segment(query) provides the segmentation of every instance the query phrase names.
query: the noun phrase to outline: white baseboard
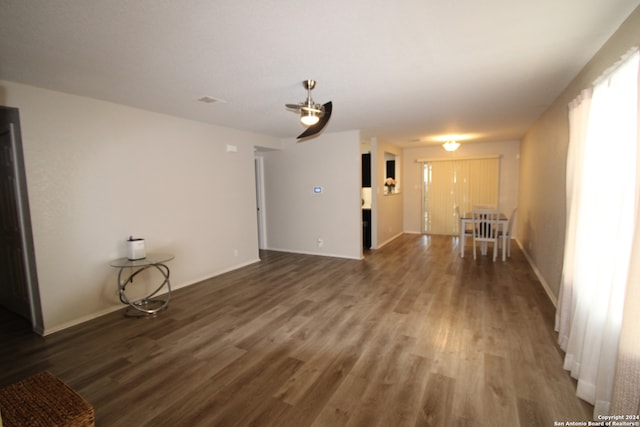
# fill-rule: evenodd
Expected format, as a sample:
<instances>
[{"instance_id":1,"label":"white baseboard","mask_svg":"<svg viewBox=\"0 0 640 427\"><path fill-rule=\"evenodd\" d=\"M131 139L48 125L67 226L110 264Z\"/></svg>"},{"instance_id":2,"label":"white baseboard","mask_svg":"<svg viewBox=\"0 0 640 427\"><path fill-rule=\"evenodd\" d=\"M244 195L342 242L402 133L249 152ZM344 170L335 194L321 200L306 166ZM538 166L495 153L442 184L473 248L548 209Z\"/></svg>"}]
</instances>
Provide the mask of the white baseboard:
<instances>
[{"instance_id":1,"label":"white baseboard","mask_svg":"<svg viewBox=\"0 0 640 427\"><path fill-rule=\"evenodd\" d=\"M379 249L381 248L392 241L401 236L405 232L401 232L393 236L377 246L375 249Z\"/></svg>"},{"instance_id":2,"label":"white baseboard","mask_svg":"<svg viewBox=\"0 0 640 427\"><path fill-rule=\"evenodd\" d=\"M176 290L195 284L205 281L212 278L241 268L261 261L259 258L256 258L243 263L240 263L228 268L221 270L209 275L186 282L182 283L178 285L172 285L172 290Z\"/></svg>"},{"instance_id":3,"label":"white baseboard","mask_svg":"<svg viewBox=\"0 0 640 427\"><path fill-rule=\"evenodd\" d=\"M73 320L50 328L45 328L40 335L44 336L52 334L60 331L80 324L97 318L110 313L121 309L126 306L119 304L107 308Z\"/></svg>"},{"instance_id":4,"label":"white baseboard","mask_svg":"<svg viewBox=\"0 0 640 427\"><path fill-rule=\"evenodd\" d=\"M80 324L122 309L126 307L124 304L119 303L99 311L50 328L46 328L42 331L38 330L33 331L44 337L45 336ZM186 287L209 279L254 263L261 261L257 258L214 273L205 277L204 277L181 283L177 285L171 284L172 291ZM156 295L161 295L166 294L167 290L162 290Z\"/></svg>"},{"instance_id":5,"label":"white baseboard","mask_svg":"<svg viewBox=\"0 0 640 427\"><path fill-rule=\"evenodd\" d=\"M359 260L363 257L357 257L349 256L342 254L325 253L319 252L308 251L300 250L296 250L277 248L268 248L264 250L266 250L278 252L282 252L296 254L310 255L319 256L339 258L346 259L350 259Z\"/></svg>"},{"instance_id":6,"label":"white baseboard","mask_svg":"<svg viewBox=\"0 0 640 427\"><path fill-rule=\"evenodd\" d=\"M522 251L524 255L535 274L542 285L547 295L551 301L553 305L557 308L557 297L552 293L551 289L546 281L534 263L532 259L521 243L518 239L514 239Z\"/></svg>"}]
</instances>

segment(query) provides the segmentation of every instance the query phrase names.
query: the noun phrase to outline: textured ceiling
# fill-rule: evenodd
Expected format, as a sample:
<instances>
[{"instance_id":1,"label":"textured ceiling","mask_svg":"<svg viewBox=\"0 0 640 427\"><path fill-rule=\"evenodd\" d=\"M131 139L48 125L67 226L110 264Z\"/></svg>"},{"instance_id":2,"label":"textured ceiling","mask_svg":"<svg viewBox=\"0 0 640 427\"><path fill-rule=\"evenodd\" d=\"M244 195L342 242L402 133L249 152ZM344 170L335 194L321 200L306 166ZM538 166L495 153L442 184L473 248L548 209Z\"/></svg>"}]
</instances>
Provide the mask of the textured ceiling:
<instances>
[{"instance_id":1,"label":"textured ceiling","mask_svg":"<svg viewBox=\"0 0 640 427\"><path fill-rule=\"evenodd\" d=\"M168 114L278 137L296 137L303 129L296 116L283 105L303 101L306 93L301 83L305 78L319 81L312 97L319 103L333 101L333 115L324 132L358 129L402 146L415 145L445 133L471 134L477 141L518 139L568 84L638 4L640 0L398 0L325 0L321 1L265 0L0 0L0 79L101 99ZM227 102L204 103L197 100L207 95Z\"/></svg>"}]
</instances>

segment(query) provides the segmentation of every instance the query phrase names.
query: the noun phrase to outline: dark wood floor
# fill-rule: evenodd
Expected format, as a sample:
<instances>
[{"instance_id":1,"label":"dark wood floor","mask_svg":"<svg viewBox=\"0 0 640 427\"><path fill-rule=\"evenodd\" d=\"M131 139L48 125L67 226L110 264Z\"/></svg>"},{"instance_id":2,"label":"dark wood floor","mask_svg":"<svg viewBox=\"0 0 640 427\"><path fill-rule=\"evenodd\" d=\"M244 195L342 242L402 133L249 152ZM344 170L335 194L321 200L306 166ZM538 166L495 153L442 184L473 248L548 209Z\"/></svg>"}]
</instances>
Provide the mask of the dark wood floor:
<instances>
[{"instance_id":1,"label":"dark wood floor","mask_svg":"<svg viewBox=\"0 0 640 427\"><path fill-rule=\"evenodd\" d=\"M0 387L47 369L69 384L94 406L98 426L514 426L553 426L555 422L590 420L592 408L575 397L575 384L562 368L563 355L557 346L553 325L554 309L516 244L511 259L504 263L483 257L474 262L469 246L465 259L459 257L456 238L403 235L382 249L368 253L364 261L273 252L261 253L263 261L174 292L170 307L155 318L130 319L117 312L43 338L31 334L22 322L10 322L11 317L3 313L0 340Z\"/></svg>"}]
</instances>

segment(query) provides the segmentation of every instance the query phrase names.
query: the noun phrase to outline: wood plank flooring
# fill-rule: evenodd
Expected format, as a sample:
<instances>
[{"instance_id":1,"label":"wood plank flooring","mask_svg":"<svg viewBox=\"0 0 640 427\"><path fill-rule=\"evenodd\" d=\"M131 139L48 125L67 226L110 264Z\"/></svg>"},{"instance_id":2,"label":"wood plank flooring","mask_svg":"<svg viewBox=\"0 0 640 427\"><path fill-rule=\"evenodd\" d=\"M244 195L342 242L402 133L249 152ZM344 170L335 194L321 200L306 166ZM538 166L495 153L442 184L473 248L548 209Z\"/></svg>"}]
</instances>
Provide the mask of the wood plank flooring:
<instances>
[{"instance_id":1,"label":"wood plank flooring","mask_svg":"<svg viewBox=\"0 0 640 427\"><path fill-rule=\"evenodd\" d=\"M97 426L511 426L553 426L555 422L590 420L592 407L575 397L575 383L562 368L563 354L558 348L553 330L554 308L518 247L512 244L512 259L493 262L486 256L473 261L470 245L463 260L458 254L456 237L403 235L380 250L368 252L363 261L266 251L260 254L263 261L174 292L169 308L154 318L133 319L116 312L41 339L4 312L0 337L0 387L45 369L57 375L95 406Z\"/></svg>"}]
</instances>

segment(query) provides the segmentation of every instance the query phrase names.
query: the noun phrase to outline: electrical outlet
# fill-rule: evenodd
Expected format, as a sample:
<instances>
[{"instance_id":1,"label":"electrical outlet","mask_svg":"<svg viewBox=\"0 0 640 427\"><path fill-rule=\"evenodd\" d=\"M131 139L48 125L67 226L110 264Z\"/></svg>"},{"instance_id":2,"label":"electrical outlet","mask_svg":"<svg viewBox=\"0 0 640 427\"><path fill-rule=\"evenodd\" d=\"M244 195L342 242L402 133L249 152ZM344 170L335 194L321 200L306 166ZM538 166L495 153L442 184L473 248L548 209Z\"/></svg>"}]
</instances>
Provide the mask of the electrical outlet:
<instances>
[{"instance_id":1,"label":"electrical outlet","mask_svg":"<svg viewBox=\"0 0 640 427\"><path fill-rule=\"evenodd\" d=\"M323 239L319 237L317 240L317 243L318 247L322 247L324 242L323 243Z\"/></svg>"}]
</instances>

